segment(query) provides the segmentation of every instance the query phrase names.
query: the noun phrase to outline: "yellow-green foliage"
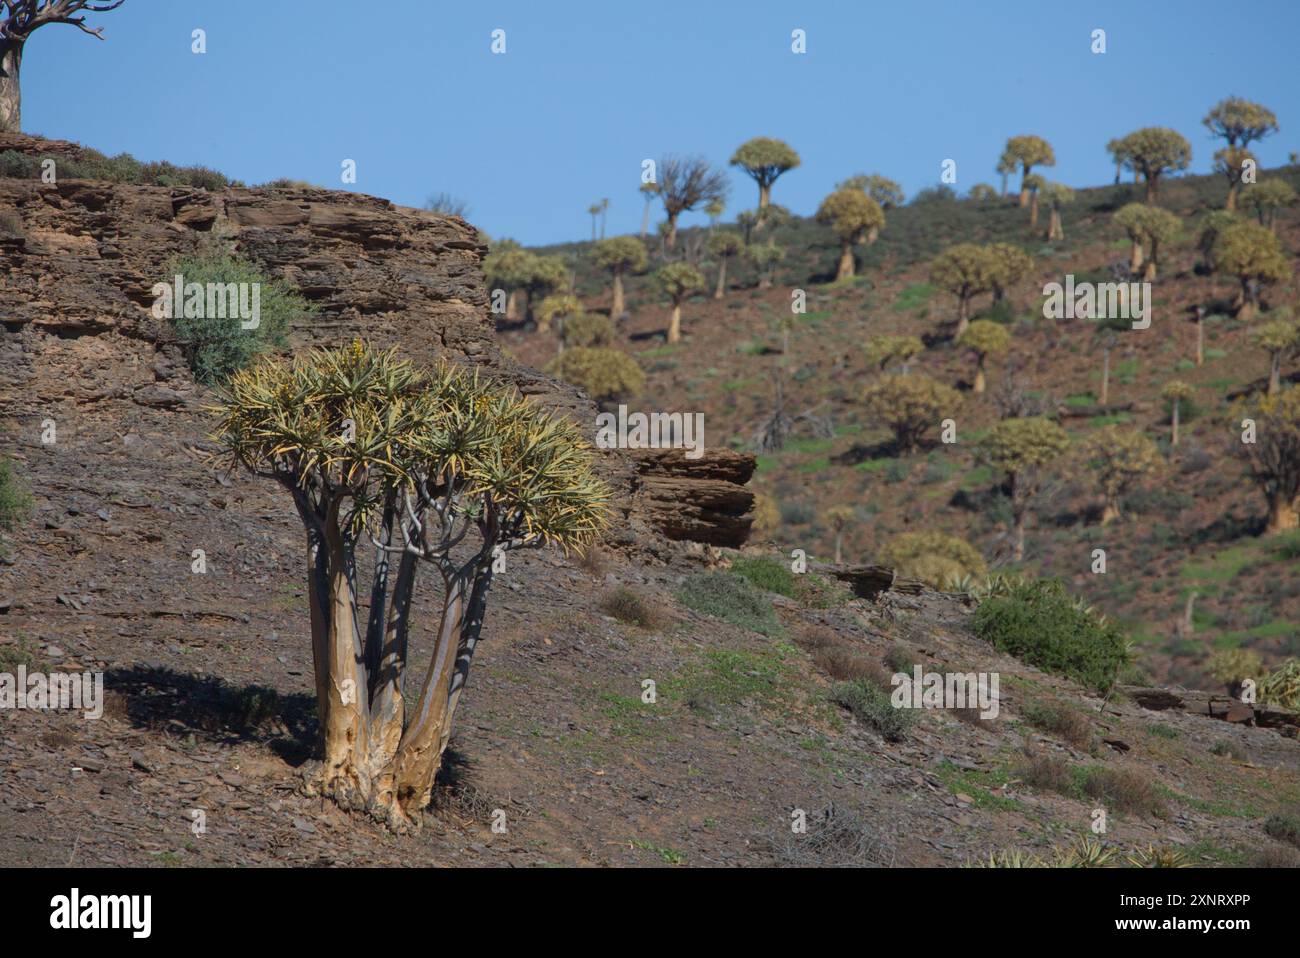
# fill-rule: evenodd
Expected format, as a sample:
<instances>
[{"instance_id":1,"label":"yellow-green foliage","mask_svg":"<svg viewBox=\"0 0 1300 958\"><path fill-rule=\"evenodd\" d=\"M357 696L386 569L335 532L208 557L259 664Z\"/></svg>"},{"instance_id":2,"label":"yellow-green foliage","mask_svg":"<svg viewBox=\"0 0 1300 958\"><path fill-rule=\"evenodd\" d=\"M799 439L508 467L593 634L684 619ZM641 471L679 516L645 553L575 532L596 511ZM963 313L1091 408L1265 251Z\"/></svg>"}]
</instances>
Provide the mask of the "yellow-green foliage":
<instances>
[{"instance_id":1,"label":"yellow-green foliage","mask_svg":"<svg viewBox=\"0 0 1300 958\"><path fill-rule=\"evenodd\" d=\"M958 344L970 349L981 357L1003 353L1009 346L1012 337L1006 327L989 320L975 320L958 338Z\"/></svg>"},{"instance_id":2,"label":"yellow-green foliage","mask_svg":"<svg viewBox=\"0 0 1300 958\"><path fill-rule=\"evenodd\" d=\"M738 147L730 160L731 165L739 166L759 185L761 190L767 190L783 173L800 165L800 158L796 151L783 141L766 137L755 137Z\"/></svg>"},{"instance_id":3,"label":"yellow-green foliage","mask_svg":"<svg viewBox=\"0 0 1300 958\"><path fill-rule=\"evenodd\" d=\"M969 198L977 202L985 202L998 198L998 191L991 185L983 183L978 183L971 187L968 194Z\"/></svg>"},{"instance_id":4,"label":"yellow-green foliage","mask_svg":"<svg viewBox=\"0 0 1300 958\"><path fill-rule=\"evenodd\" d=\"M679 304L690 294L703 288L705 284L704 277L696 267L688 263L676 262L664 266L654 275L660 287L675 304Z\"/></svg>"},{"instance_id":5,"label":"yellow-green foliage","mask_svg":"<svg viewBox=\"0 0 1300 958\"><path fill-rule=\"evenodd\" d=\"M868 414L893 432L900 452L905 452L914 449L928 430L939 425L942 419L955 416L962 399L955 390L923 374L908 375L886 375L865 390L863 403Z\"/></svg>"},{"instance_id":6,"label":"yellow-green foliage","mask_svg":"<svg viewBox=\"0 0 1300 958\"><path fill-rule=\"evenodd\" d=\"M894 181L878 174L865 175L860 173L836 185L836 190L856 189L865 193L885 211L902 206L905 201L905 195L901 185Z\"/></svg>"},{"instance_id":7,"label":"yellow-green foliage","mask_svg":"<svg viewBox=\"0 0 1300 958\"><path fill-rule=\"evenodd\" d=\"M593 245L591 252L592 260L597 266L615 273L638 272L646 268L648 257L646 248L639 238L629 236L621 236L599 241Z\"/></svg>"},{"instance_id":8,"label":"yellow-green foliage","mask_svg":"<svg viewBox=\"0 0 1300 958\"><path fill-rule=\"evenodd\" d=\"M1166 399L1175 402L1180 402L1190 397L1193 393L1192 387L1187 383L1181 380L1174 379L1167 382L1161 389L1161 396Z\"/></svg>"},{"instance_id":9,"label":"yellow-green foliage","mask_svg":"<svg viewBox=\"0 0 1300 958\"><path fill-rule=\"evenodd\" d=\"M904 532L893 537L884 544L877 557L879 564L893 569L903 576L921 580L939 589L951 588L959 582L985 575L987 568L984 559L974 547L961 538L939 532Z\"/></svg>"},{"instance_id":10,"label":"yellow-green foliage","mask_svg":"<svg viewBox=\"0 0 1300 958\"><path fill-rule=\"evenodd\" d=\"M777 529L781 522L781 517L779 507L775 499L764 493L757 493L754 498L753 511L753 519L751 527L754 534L761 536L769 535Z\"/></svg>"},{"instance_id":11,"label":"yellow-green foliage","mask_svg":"<svg viewBox=\"0 0 1300 958\"><path fill-rule=\"evenodd\" d=\"M932 263L929 276L931 283L965 300L972 296L993 289L996 268L987 248L973 243L958 243L941 252Z\"/></svg>"},{"instance_id":12,"label":"yellow-green foliage","mask_svg":"<svg viewBox=\"0 0 1300 958\"><path fill-rule=\"evenodd\" d=\"M472 513L476 500L494 512L503 530L518 529L519 535L576 547L592 541L608 521L609 490L594 476L591 446L570 421L550 415L512 390L442 365L426 371L396 357L396 349L381 352L357 340L351 346L312 352L291 361L270 358L233 375L224 387L213 410L219 418L213 435L231 464L278 480L291 489L331 488L351 497L350 529L358 531L376 519L389 493L433 481L458 489L463 509Z\"/></svg>"},{"instance_id":13,"label":"yellow-green foliage","mask_svg":"<svg viewBox=\"0 0 1300 958\"><path fill-rule=\"evenodd\" d=\"M614 327L609 318L601 314L587 313L579 313L566 319L562 328L562 337L566 348L581 347L606 347L611 345L614 339Z\"/></svg>"},{"instance_id":14,"label":"yellow-green foliage","mask_svg":"<svg viewBox=\"0 0 1300 958\"><path fill-rule=\"evenodd\" d=\"M541 331L548 331L555 318L575 315L581 312L583 306L576 296L567 293L546 296L536 308L534 312L538 327Z\"/></svg>"},{"instance_id":15,"label":"yellow-green foliage","mask_svg":"<svg viewBox=\"0 0 1300 958\"><path fill-rule=\"evenodd\" d=\"M636 395L644 387L645 373L633 358L614 348L575 348L566 350L546 367L547 372L586 391L591 398L598 402L627 398Z\"/></svg>"},{"instance_id":16,"label":"yellow-green foliage","mask_svg":"<svg viewBox=\"0 0 1300 958\"><path fill-rule=\"evenodd\" d=\"M1125 168L1140 173L1148 183L1150 189L1154 189L1155 184L1164 173L1188 168L1191 160L1191 146L1181 134L1169 128L1148 127L1136 131L1110 143L1110 150L1115 160Z\"/></svg>"},{"instance_id":17,"label":"yellow-green foliage","mask_svg":"<svg viewBox=\"0 0 1300 958\"><path fill-rule=\"evenodd\" d=\"M855 512L851 507L844 505L836 505L825 510L822 516L824 522L837 532L843 531L855 518Z\"/></svg>"},{"instance_id":18,"label":"yellow-green foliage","mask_svg":"<svg viewBox=\"0 0 1300 958\"><path fill-rule=\"evenodd\" d=\"M1214 136L1225 139L1230 146L1244 147L1254 140L1263 138L1278 129L1277 119L1272 111L1260 104L1237 97L1228 97L1212 107L1202 122Z\"/></svg>"},{"instance_id":19,"label":"yellow-green foliage","mask_svg":"<svg viewBox=\"0 0 1300 958\"><path fill-rule=\"evenodd\" d=\"M1212 250L1216 269L1236 277L1244 283L1252 279L1262 283L1284 282L1291 277L1292 267L1276 235L1266 227L1246 221L1239 221L1218 231Z\"/></svg>"},{"instance_id":20,"label":"yellow-green foliage","mask_svg":"<svg viewBox=\"0 0 1300 958\"><path fill-rule=\"evenodd\" d=\"M996 295L1001 293L1026 277L1034 267L1033 257L1018 246L1007 243L997 242L983 248L988 286Z\"/></svg>"},{"instance_id":21,"label":"yellow-green foliage","mask_svg":"<svg viewBox=\"0 0 1300 958\"><path fill-rule=\"evenodd\" d=\"M865 347L867 361L883 371L891 362L898 361L904 363L924 351L924 344L920 338L915 336L887 335L880 335L869 338Z\"/></svg>"},{"instance_id":22,"label":"yellow-green foliage","mask_svg":"<svg viewBox=\"0 0 1300 958\"><path fill-rule=\"evenodd\" d=\"M1227 684L1235 684L1247 679L1259 679L1265 674L1262 660L1258 653L1249 649L1236 648L1215 651L1210 657L1207 664L1207 671L1210 676Z\"/></svg>"},{"instance_id":23,"label":"yellow-green foliage","mask_svg":"<svg viewBox=\"0 0 1300 958\"><path fill-rule=\"evenodd\" d=\"M1075 195L1074 191L1066 185L1054 182L1043 184L1040 190L1041 197L1050 206L1057 209L1074 201Z\"/></svg>"},{"instance_id":24,"label":"yellow-green foliage","mask_svg":"<svg viewBox=\"0 0 1300 958\"><path fill-rule=\"evenodd\" d=\"M1012 170L1018 164L1028 176L1033 166L1054 166L1056 162L1053 149L1047 141L1037 135L1021 135L1008 138L1003 155L1004 161L1009 161Z\"/></svg>"},{"instance_id":25,"label":"yellow-green foliage","mask_svg":"<svg viewBox=\"0 0 1300 958\"><path fill-rule=\"evenodd\" d=\"M829 225L843 244L860 244L872 229L881 229L885 224L884 214L877 202L860 189L838 189L823 200L816 214L816 219L820 222Z\"/></svg>"},{"instance_id":26,"label":"yellow-green foliage","mask_svg":"<svg viewBox=\"0 0 1300 958\"><path fill-rule=\"evenodd\" d=\"M706 245L709 253L716 257L725 258L737 255L744 248L743 239L737 232L721 229L714 232L709 238Z\"/></svg>"},{"instance_id":27,"label":"yellow-green foliage","mask_svg":"<svg viewBox=\"0 0 1300 958\"><path fill-rule=\"evenodd\" d=\"M1124 229L1133 243L1152 245L1166 244L1177 236L1181 227L1179 219L1168 211L1142 203L1130 203L1121 208L1114 216L1115 222Z\"/></svg>"},{"instance_id":28,"label":"yellow-green foliage","mask_svg":"<svg viewBox=\"0 0 1300 958\"><path fill-rule=\"evenodd\" d=\"M1272 223L1274 211L1282 207L1296 202L1297 196L1296 190L1283 180L1272 178L1247 187L1242 201L1245 206L1255 210L1261 224L1266 226Z\"/></svg>"},{"instance_id":29,"label":"yellow-green foliage","mask_svg":"<svg viewBox=\"0 0 1300 958\"><path fill-rule=\"evenodd\" d=\"M1096 474L1103 493L1108 503L1117 505L1117 501L1140 477L1153 473L1163 465L1156 443L1138 430L1112 423L1096 431L1083 440L1079 448L1082 458Z\"/></svg>"},{"instance_id":30,"label":"yellow-green foliage","mask_svg":"<svg viewBox=\"0 0 1300 958\"><path fill-rule=\"evenodd\" d=\"M1254 332L1252 337L1256 345L1273 355L1288 358L1300 351L1300 323L1295 320L1287 309L1281 308L1270 314L1270 320Z\"/></svg>"},{"instance_id":31,"label":"yellow-green foliage","mask_svg":"<svg viewBox=\"0 0 1300 958\"><path fill-rule=\"evenodd\" d=\"M1259 684L1259 697L1261 701L1291 709L1300 709L1300 659L1291 658L1276 669L1269 672Z\"/></svg>"},{"instance_id":32,"label":"yellow-green foliage","mask_svg":"<svg viewBox=\"0 0 1300 958\"><path fill-rule=\"evenodd\" d=\"M999 471L1014 475L1026 469L1046 465L1061 456L1069 446L1069 435L1057 424L1041 416L1001 420L992 427L979 444L980 456Z\"/></svg>"}]
</instances>

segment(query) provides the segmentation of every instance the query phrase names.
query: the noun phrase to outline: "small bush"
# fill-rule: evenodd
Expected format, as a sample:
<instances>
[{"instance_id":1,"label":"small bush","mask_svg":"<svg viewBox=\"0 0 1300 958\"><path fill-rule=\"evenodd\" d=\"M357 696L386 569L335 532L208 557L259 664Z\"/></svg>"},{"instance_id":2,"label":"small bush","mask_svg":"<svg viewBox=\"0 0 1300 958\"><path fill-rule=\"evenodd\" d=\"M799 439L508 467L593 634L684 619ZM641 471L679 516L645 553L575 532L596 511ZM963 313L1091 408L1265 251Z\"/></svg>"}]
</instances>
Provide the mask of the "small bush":
<instances>
[{"instance_id":1,"label":"small bush","mask_svg":"<svg viewBox=\"0 0 1300 958\"><path fill-rule=\"evenodd\" d=\"M600 599L599 607L602 612L624 623L650 629L656 626L658 618L654 607L634 591L624 586L620 586L606 592Z\"/></svg>"},{"instance_id":2,"label":"small bush","mask_svg":"<svg viewBox=\"0 0 1300 958\"><path fill-rule=\"evenodd\" d=\"M579 347L567 350L546 366L547 372L586 391L593 400L599 402L628 398L639 393L644 386L645 377L642 369L632 357L616 349Z\"/></svg>"},{"instance_id":3,"label":"small bush","mask_svg":"<svg viewBox=\"0 0 1300 958\"><path fill-rule=\"evenodd\" d=\"M1288 660L1282 665L1268 673L1259 684L1259 699L1263 702L1293 709L1300 708L1300 659L1293 659Z\"/></svg>"},{"instance_id":4,"label":"small bush","mask_svg":"<svg viewBox=\"0 0 1300 958\"><path fill-rule=\"evenodd\" d=\"M608 317L599 314L589 313L581 313L563 319L562 338L566 348L582 347L589 348L610 346L614 340L614 327Z\"/></svg>"},{"instance_id":5,"label":"small bush","mask_svg":"<svg viewBox=\"0 0 1300 958\"><path fill-rule=\"evenodd\" d=\"M1049 672L1073 678L1099 693L1107 692L1130 656L1123 634L1091 610L1072 599L1058 580L1042 580L1013 586L1005 596L986 599L977 609L973 619L975 633L999 649Z\"/></svg>"},{"instance_id":6,"label":"small bush","mask_svg":"<svg viewBox=\"0 0 1300 958\"><path fill-rule=\"evenodd\" d=\"M857 653L850 647L839 645L816 650L812 656L814 664L823 671L832 679L838 681L862 681L882 690L887 690L891 688L889 678L880 665Z\"/></svg>"},{"instance_id":7,"label":"small bush","mask_svg":"<svg viewBox=\"0 0 1300 958\"><path fill-rule=\"evenodd\" d=\"M711 572L695 575L688 580L678 595L682 603L692 610L716 617L735 625L768 636L779 635L782 630L769 600L757 589L745 579L725 572Z\"/></svg>"},{"instance_id":8,"label":"small bush","mask_svg":"<svg viewBox=\"0 0 1300 958\"><path fill-rule=\"evenodd\" d=\"M832 691L832 700L846 708L860 721L873 728L888 741L894 742L901 741L916 720L912 710L894 707L889 694L869 681L859 679L840 683Z\"/></svg>"},{"instance_id":9,"label":"small bush","mask_svg":"<svg viewBox=\"0 0 1300 958\"><path fill-rule=\"evenodd\" d=\"M888 540L878 553L877 560L881 565L895 569L900 575L921 580L938 589L950 588L955 584L986 573L986 564L978 551L963 539L942 533L922 531L901 533Z\"/></svg>"},{"instance_id":10,"label":"small bush","mask_svg":"<svg viewBox=\"0 0 1300 958\"><path fill-rule=\"evenodd\" d=\"M1087 717L1074 709L1055 701L1031 703L1023 709L1022 716L1030 725L1083 751L1092 751L1092 726Z\"/></svg>"},{"instance_id":11,"label":"small bush","mask_svg":"<svg viewBox=\"0 0 1300 958\"><path fill-rule=\"evenodd\" d=\"M789 598L794 598L799 588L795 576L783 562L770 557L741 556L732 561L731 571L763 590L776 593Z\"/></svg>"},{"instance_id":12,"label":"small bush","mask_svg":"<svg viewBox=\"0 0 1300 958\"><path fill-rule=\"evenodd\" d=\"M184 303L173 305L171 321L188 357L196 379L205 384L215 384L248 365L258 355L285 344L290 320L311 311L311 305L284 283L266 278L255 265L223 251L214 251L176 259L169 263L162 282L170 284L173 276L182 275L185 286L198 282L206 291L209 284L256 284L259 297L258 326L245 330L239 317L210 316L205 297L202 317L185 316Z\"/></svg>"},{"instance_id":13,"label":"small bush","mask_svg":"<svg viewBox=\"0 0 1300 958\"><path fill-rule=\"evenodd\" d=\"M1224 740L1216 741L1209 749L1210 753L1219 756L1228 756L1236 760L1244 762L1248 760L1248 754L1245 749L1236 743L1231 742Z\"/></svg>"},{"instance_id":14,"label":"small bush","mask_svg":"<svg viewBox=\"0 0 1300 958\"><path fill-rule=\"evenodd\" d=\"M1276 840L1292 845L1300 849L1300 820L1294 816L1279 814L1273 814L1264 823L1264 832Z\"/></svg>"}]
</instances>

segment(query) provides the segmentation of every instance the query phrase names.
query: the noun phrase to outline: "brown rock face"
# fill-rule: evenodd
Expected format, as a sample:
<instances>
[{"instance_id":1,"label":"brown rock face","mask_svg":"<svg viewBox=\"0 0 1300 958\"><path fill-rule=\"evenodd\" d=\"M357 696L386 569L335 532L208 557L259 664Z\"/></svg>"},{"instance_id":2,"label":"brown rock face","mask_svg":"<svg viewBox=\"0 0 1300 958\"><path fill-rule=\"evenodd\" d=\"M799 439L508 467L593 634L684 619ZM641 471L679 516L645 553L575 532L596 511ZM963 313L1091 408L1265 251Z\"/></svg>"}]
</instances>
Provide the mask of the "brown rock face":
<instances>
[{"instance_id":1,"label":"brown rock face","mask_svg":"<svg viewBox=\"0 0 1300 958\"><path fill-rule=\"evenodd\" d=\"M8 426L27 442L47 417L89 435L127 434L140 419L199 444L207 428L201 394L168 321L152 317L153 285L169 280L167 263L219 237L270 275L287 281L317 308L290 330L291 349L341 343L360 336L382 345L398 344L412 360L469 362L585 425L594 437L596 409L584 394L504 357L495 338L481 266L487 248L476 230L462 219L401 207L379 198L334 190L233 188L217 192L88 181L0 179L0 400ZM736 545L747 535L752 495L742 487L753 471L753 459L718 450L684 466L671 465L671 452L650 468L618 451L604 455L602 471L614 488L623 521L614 538L621 545L651 548L665 536ZM15 150L39 157L79 158L76 144L0 133L0 151Z\"/></svg>"}]
</instances>

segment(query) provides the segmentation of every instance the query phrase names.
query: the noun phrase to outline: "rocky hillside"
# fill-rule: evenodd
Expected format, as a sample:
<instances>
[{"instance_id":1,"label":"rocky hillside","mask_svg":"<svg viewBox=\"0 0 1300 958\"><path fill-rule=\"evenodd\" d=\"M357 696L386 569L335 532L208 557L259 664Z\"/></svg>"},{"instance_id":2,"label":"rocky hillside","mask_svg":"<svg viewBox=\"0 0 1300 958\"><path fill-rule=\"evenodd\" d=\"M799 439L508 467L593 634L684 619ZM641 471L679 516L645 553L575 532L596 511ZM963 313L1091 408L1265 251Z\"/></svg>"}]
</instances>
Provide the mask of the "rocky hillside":
<instances>
[{"instance_id":1,"label":"rocky hillside","mask_svg":"<svg viewBox=\"0 0 1300 958\"><path fill-rule=\"evenodd\" d=\"M1119 852L1174 845L1199 864L1295 861L1276 816L1300 804L1300 759L1290 714L1229 710L1219 700L1136 689L1108 700L997 652L971 632L968 600L908 585L852 589L825 567L793 580L763 546L743 548L752 516L751 455L716 447L694 462L675 453L605 454L601 469L617 490L620 521L608 543L586 560L546 552L522 557L498 580L444 777L423 833L398 837L301 795L314 721L302 534L291 503L272 485L215 471L208 462L206 399L169 327L147 308L168 261L215 237L299 290L317 309L291 332L291 349L363 337L400 346L414 358L470 363L594 427L594 409L584 396L510 357L490 323L481 272L482 242L469 224L354 194L310 189L178 189L95 182L0 179L0 380L0 447L36 500L32 517L11 536L0 564L0 670L104 671L109 703L98 722L64 712L0 710L0 863L195 864L958 864L1015 846L1050 856L1087 833L1098 803L1109 809L1107 840ZM906 720L874 712L845 692L912 665L1000 673L999 717L925 710ZM57 156L75 145L0 135L0 149ZM207 573L192 573L192 550L205 550ZM423 591L416 617L426 623L434 605ZM795 810L807 813L807 833L791 832ZM655 704L641 699L646 678L659 688ZM495 810L505 811L506 832L491 830ZM49 420L57 441L41 442Z\"/></svg>"}]
</instances>

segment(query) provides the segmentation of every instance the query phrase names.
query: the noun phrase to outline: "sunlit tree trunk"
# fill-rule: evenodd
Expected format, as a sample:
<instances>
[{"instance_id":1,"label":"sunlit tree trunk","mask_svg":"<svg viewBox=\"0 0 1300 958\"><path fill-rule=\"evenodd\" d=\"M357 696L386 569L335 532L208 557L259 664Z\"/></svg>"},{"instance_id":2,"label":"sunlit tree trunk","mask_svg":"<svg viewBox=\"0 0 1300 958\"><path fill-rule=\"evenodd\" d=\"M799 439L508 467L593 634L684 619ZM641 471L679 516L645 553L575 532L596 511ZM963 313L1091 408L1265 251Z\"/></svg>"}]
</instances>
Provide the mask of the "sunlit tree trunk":
<instances>
[{"instance_id":1,"label":"sunlit tree trunk","mask_svg":"<svg viewBox=\"0 0 1300 958\"><path fill-rule=\"evenodd\" d=\"M1172 427L1171 436L1171 446L1176 447L1179 441L1180 412L1181 400L1175 398L1172 403L1171 423Z\"/></svg>"},{"instance_id":2,"label":"sunlit tree trunk","mask_svg":"<svg viewBox=\"0 0 1300 958\"><path fill-rule=\"evenodd\" d=\"M1283 495L1276 493L1270 493L1268 499L1269 508L1265 534L1275 534L1300 528L1300 502L1293 500L1289 500Z\"/></svg>"},{"instance_id":3,"label":"sunlit tree trunk","mask_svg":"<svg viewBox=\"0 0 1300 958\"><path fill-rule=\"evenodd\" d=\"M672 309L667 339L667 343L676 343L680 341L681 337L681 307L680 303L675 302Z\"/></svg>"},{"instance_id":4,"label":"sunlit tree trunk","mask_svg":"<svg viewBox=\"0 0 1300 958\"><path fill-rule=\"evenodd\" d=\"M727 268L728 257L722 256L720 258L717 281L714 296L715 300L724 298L726 288Z\"/></svg>"},{"instance_id":5,"label":"sunlit tree trunk","mask_svg":"<svg viewBox=\"0 0 1300 958\"><path fill-rule=\"evenodd\" d=\"M614 270L613 274L612 291L611 319L617 320L625 311L625 296L621 270Z\"/></svg>"},{"instance_id":6,"label":"sunlit tree trunk","mask_svg":"<svg viewBox=\"0 0 1300 958\"><path fill-rule=\"evenodd\" d=\"M982 354L977 357L977 366L974 378L973 389L973 394L983 394L986 389L986 371L985 367L986 357Z\"/></svg>"},{"instance_id":7,"label":"sunlit tree trunk","mask_svg":"<svg viewBox=\"0 0 1300 958\"><path fill-rule=\"evenodd\" d=\"M843 242L837 271L836 280L840 280L853 277L855 272L855 267L852 244L848 242Z\"/></svg>"},{"instance_id":8,"label":"sunlit tree trunk","mask_svg":"<svg viewBox=\"0 0 1300 958\"><path fill-rule=\"evenodd\" d=\"M1104 407L1108 402L1110 371L1110 349L1108 346L1103 349L1103 366L1099 402Z\"/></svg>"},{"instance_id":9,"label":"sunlit tree trunk","mask_svg":"<svg viewBox=\"0 0 1300 958\"><path fill-rule=\"evenodd\" d=\"M677 213L669 213L667 217L667 229L664 242L665 249L670 251L675 248L677 235Z\"/></svg>"},{"instance_id":10,"label":"sunlit tree trunk","mask_svg":"<svg viewBox=\"0 0 1300 958\"><path fill-rule=\"evenodd\" d=\"M1280 387L1281 369L1281 362L1282 356L1281 352L1275 351L1271 356L1270 376L1268 384L1267 395L1271 396L1277 393Z\"/></svg>"},{"instance_id":11,"label":"sunlit tree trunk","mask_svg":"<svg viewBox=\"0 0 1300 958\"><path fill-rule=\"evenodd\" d=\"M1136 276L1141 268L1143 263L1143 250L1141 240L1134 240L1132 244L1130 256L1130 276Z\"/></svg>"},{"instance_id":12,"label":"sunlit tree trunk","mask_svg":"<svg viewBox=\"0 0 1300 958\"><path fill-rule=\"evenodd\" d=\"M1197 367L1202 366L1204 361L1204 325L1202 317L1198 314L1196 321L1196 346L1195 363Z\"/></svg>"},{"instance_id":13,"label":"sunlit tree trunk","mask_svg":"<svg viewBox=\"0 0 1300 958\"><path fill-rule=\"evenodd\" d=\"M23 41L0 41L0 132L21 132L21 100L20 77Z\"/></svg>"},{"instance_id":14,"label":"sunlit tree trunk","mask_svg":"<svg viewBox=\"0 0 1300 958\"><path fill-rule=\"evenodd\" d=\"M759 183L759 210L764 209L768 207L770 203L771 184Z\"/></svg>"}]
</instances>

